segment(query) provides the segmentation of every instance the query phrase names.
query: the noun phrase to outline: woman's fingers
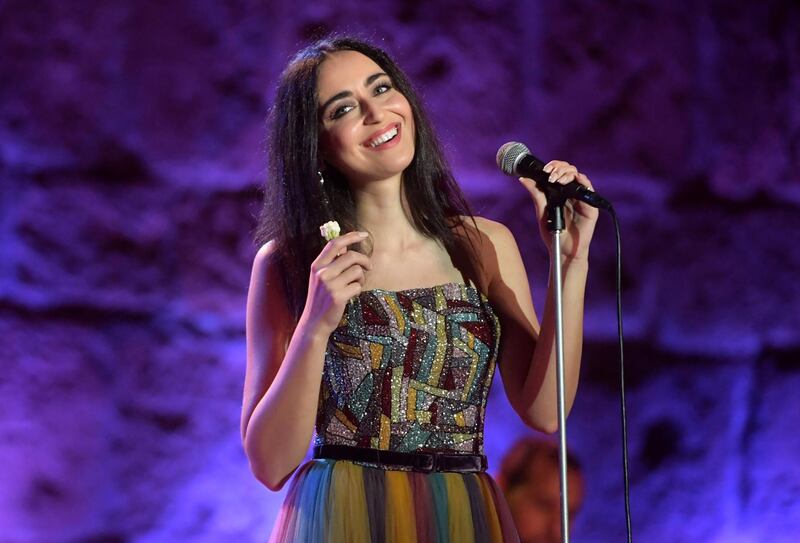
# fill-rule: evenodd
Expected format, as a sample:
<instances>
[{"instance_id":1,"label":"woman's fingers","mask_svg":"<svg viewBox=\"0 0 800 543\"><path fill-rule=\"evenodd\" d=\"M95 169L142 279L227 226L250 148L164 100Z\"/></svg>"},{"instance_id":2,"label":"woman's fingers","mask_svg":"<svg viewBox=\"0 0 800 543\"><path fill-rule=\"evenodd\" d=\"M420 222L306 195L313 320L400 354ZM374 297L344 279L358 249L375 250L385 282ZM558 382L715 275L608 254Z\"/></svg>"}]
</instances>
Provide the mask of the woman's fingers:
<instances>
[{"instance_id":1,"label":"woman's fingers","mask_svg":"<svg viewBox=\"0 0 800 543\"><path fill-rule=\"evenodd\" d=\"M359 265L353 265L346 269L338 276L337 281L343 287L348 286L352 283L357 283L363 287L366 280L366 273L364 268Z\"/></svg>"},{"instance_id":2,"label":"woman's fingers","mask_svg":"<svg viewBox=\"0 0 800 543\"><path fill-rule=\"evenodd\" d=\"M331 277L335 277L351 267L355 266L365 271L370 270L372 266L370 258L362 253L355 251L348 251L348 252L334 259L332 263L325 267Z\"/></svg>"},{"instance_id":3,"label":"woman's fingers","mask_svg":"<svg viewBox=\"0 0 800 543\"><path fill-rule=\"evenodd\" d=\"M562 169L565 167L572 166L567 162L558 160L554 160L549 162L543 167L543 171L547 173L552 174L555 170Z\"/></svg>"},{"instance_id":4,"label":"woman's fingers","mask_svg":"<svg viewBox=\"0 0 800 543\"><path fill-rule=\"evenodd\" d=\"M369 235L365 232L354 231L328 241L311 265L307 303L312 313L317 315L333 331L341 319L347 301L362 292L366 271L371 268L370 258L357 251L348 250L349 246L362 241Z\"/></svg>"},{"instance_id":5,"label":"woman's fingers","mask_svg":"<svg viewBox=\"0 0 800 543\"><path fill-rule=\"evenodd\" d=\"M590 180L589 179L586 175L582 173L578 173L576 177L576 180L581 184L585 186L591 190L594 191L593 187Z\"/></svg>"},{"instance_id":6,"label":"woman's fingers","mask_svg":"<svg viewBox=\"0 0 800 543\"><path fill-rule=\"evenodd\" d=\"M351 232L342 236L333 239L328 242L312 265L312 272L319 281L325 284L329 292L340 292L340 295L345 289L349 292L352 283L356 283L360 287L365 281L365 275L367 270L371 269L371 261L369 257L357 251L349 251L348 246L363 240L366 236L359 232Z\"/></svg>"},{"instance_id":7,"label":"woman's fingers","mask_svg":"<svg viewBox=\"0 0 800 543\"><path fill-rule=\"evenodd\" d=\"M565 184L570 182L575 179L578 172L576 168L568 163L560 161L552 161L543 168L545 172L549 173L549 182L555 182ZM531 195L536 205L537 211L537 215L540 219L543 216L547 202L546 197L542 191L536 186L536 182L528 178L520 178L520 181L525 187Z\"/></svg>"},{"instance_id":8,"label":"woman's fingers","mask_svg":"<svg viewBox=\"0 0 800 543\"><path fill-rule=\"evenodd\" d=\"M563 184L569 183L576 178L578 172L576 167L566 162L560 161L553 161L545 166L544 170L550 174L548 180L550 182L555 182ZM547 166L551 166L548 169Z\"/></svg>"},{"instance_id":9,"label":"woman's fingers","mask_svg":"<svg viewBox=\"0 0 800 543\"><path fill-rule=\"evenodd\" d=\"M546 164L542 169L548 174L548 181L554 183L567 184L575 181L593 191L592 183L585 174L579 172L575 166L565 161L554 160ZM527 178L520 178L520 181L530 194L536 205L536 210L537 218L541 221L545 212L547 204L547 199L543 192L537 187L535 181ZM568 216L572 217L574 212L589 217L593 216L596 210L587 205L580 202L574 202L575 206L571 200L568 200L566 208ZM577 206L577 210L572 209Z\"/></svg>"},{"instance_id":10,"label":"woman's fingers","mask_svg":"<svg viewBox=\"0 0 800 543\"><path fill-rule=\"evenodd\" d=\"M322 268L330 264L338 256L345 254L349 245L363 241L369 234L365 232L353 231L330 240L321 251L314 263L317 268Z\"/></svg>"},{"instance_id":11,"label":"woman's fingers","mask_svg":"<svg viewBox=\"0 0 800 543\"><path fill-rule=\"evenodd\" d=\"M529 178L520 177L519 181L529 193L535 204L536 208L537 217L541 218L544 212L546 204L546 198L544 194L536 185L535 181Z\"/></svg>"}]
</instances>

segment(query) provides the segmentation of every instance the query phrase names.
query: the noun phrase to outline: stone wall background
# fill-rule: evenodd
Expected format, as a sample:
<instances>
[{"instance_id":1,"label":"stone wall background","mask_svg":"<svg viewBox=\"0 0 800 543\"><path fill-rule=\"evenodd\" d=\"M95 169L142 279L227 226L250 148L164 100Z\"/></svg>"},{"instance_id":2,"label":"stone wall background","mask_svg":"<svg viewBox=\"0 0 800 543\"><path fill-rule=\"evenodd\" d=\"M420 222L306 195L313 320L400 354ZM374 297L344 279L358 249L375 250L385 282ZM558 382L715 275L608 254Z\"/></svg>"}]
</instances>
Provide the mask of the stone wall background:
<instances>
[{"instance_id":1,"label":"stone wall background","mask_svg":"<svg viewBox=\"0 0 800 543\"><path fill-rule=\"evenodd\" d=\"M569 1L301 2L66 2L5 0L0 9L0 361L0 543L217 541L264 541L281 499L251 478L238 439L238 421L244 362L244 304L254 246L250 237L264 172L264 120L275 80L290 54L314 35L331 30L359 33L391 49L421 89L459 177L478 212L507 223L516 232L540 309L547 269L527 197L494 167L494 152L505 140L522 140L541 157L561 157L579 165L617 208L623 229L629 426L635 538L644 542L790 542L800 534L800 286L800 174L800 7L793 1ZM624 534L613 282L614 248L610 220L602 216L593 257L587 308L585 369L581 390L568 426L571 445L585 467L589 496L571 536L578 542L620 541ZM526 432L505 403L499 379L493 390L486 450L496 466L512 436Z\"/></svg>"}]
</instances>

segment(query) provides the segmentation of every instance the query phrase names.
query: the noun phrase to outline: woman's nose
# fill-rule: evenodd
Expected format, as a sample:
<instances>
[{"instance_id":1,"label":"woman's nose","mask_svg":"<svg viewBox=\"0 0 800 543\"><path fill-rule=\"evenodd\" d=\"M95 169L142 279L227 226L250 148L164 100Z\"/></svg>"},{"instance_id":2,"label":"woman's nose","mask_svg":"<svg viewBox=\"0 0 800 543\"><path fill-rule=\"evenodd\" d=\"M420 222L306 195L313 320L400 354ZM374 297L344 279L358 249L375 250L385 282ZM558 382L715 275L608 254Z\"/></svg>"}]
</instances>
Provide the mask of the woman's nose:
<instances>
[{"instance_id":1,"label":"woman's nose","mask_svg":"<svg viewBox=\"0 0 800 543\"><path fill-rule=\"evenodd\" d=\"M383 118L383 110L381 106L373 101L368 100L362 105L362 109L364 113L365 122L369 124L381 122Z\"/></svg>"}]
</instances>

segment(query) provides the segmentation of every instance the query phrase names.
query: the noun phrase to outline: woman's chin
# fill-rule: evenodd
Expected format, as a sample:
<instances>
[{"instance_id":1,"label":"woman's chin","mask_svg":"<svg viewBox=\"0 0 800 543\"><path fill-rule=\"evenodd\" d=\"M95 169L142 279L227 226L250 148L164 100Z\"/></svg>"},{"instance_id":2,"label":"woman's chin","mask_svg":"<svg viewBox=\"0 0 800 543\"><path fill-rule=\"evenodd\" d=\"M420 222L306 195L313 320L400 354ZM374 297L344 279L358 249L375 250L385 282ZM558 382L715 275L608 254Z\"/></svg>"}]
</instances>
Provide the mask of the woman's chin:
<instances>
[{"instance_id":1,"label":"woman's chin","mask_svg":"<svg viewBox=\"0 0 800 543\"><path fill-rule=\"evenodd\" d=\"M411 160L405 161L397 161L397 163L391 164L385 164L380 168L378 168L367 171L355 173L351 178L355 180L359 183L379 181L397 178L402 175L411 163Z\"/></svg>"}]
</instances>

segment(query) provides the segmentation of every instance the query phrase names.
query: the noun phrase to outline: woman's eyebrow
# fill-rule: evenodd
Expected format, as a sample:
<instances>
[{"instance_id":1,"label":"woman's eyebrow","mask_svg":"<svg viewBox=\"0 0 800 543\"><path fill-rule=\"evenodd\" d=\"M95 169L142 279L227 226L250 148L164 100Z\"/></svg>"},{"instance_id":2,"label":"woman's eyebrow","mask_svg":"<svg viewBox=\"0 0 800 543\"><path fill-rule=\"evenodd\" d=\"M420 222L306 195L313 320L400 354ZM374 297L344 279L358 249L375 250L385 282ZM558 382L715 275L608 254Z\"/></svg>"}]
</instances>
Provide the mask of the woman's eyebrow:
<instances>
[{"instance_id":1,"label":"woman's eyebrow","mask_svg":"<svg viewBox=\"0 0 800 543\"><path fill-rule=\"evenodd\" d=\"M371 84L377 79L382 76L386 76L387 74L383 72L377 72L377 73L370 75L365 81L364 85L365 87L370 85Z\"/></svg>"},{"instance_id":2,"label":"woman's eyebrow","mask_svg":"<svg viewBox=\"0 0 800 543\"><path fill-rule=\"evenodd\" d=\"M353 95L351 91L342 91L330 98L326 101L320 106L319 111L322 112L326 110L329 105L336 101ZM386 76L387 74L383 72L378 72L371 75L365 80L364 85L366 87L373 83L377 79L383 76Z\"/></svg>"}]
</instances>

